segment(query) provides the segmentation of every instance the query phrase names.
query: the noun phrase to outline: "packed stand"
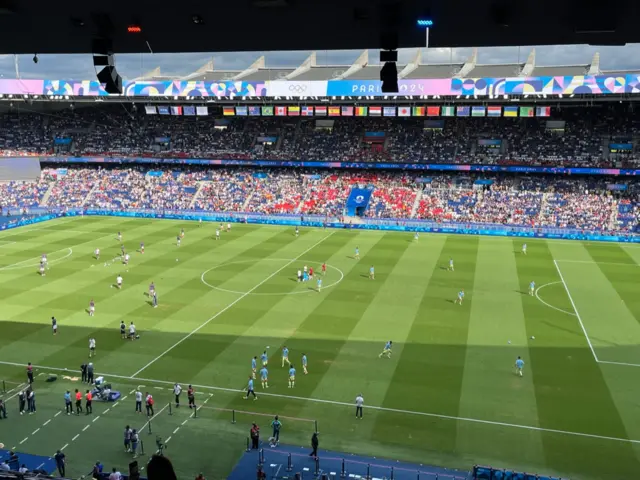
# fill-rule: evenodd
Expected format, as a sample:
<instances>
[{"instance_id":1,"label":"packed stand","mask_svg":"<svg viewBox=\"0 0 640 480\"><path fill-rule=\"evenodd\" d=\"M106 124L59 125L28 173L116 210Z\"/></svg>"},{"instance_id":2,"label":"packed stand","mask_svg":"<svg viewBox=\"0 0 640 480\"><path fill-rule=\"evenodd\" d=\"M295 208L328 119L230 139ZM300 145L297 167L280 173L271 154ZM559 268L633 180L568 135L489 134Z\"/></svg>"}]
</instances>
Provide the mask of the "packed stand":
<instances>
[{"instance_id":1,"label":"packed stand","mask_svg":"<svg viewBox=\"0 0 640 480\"><path fill-rule=\"evenodd\" d=\"M254 187L249 199L245 205L246 212L268 214L295 214L303 196L303 179L300 172L293 170L279 172L259 173L254 176Z\"/></svg>"},{"instance_id":2,"label":"packed stand","mask_svg":"<svg viewBox=\"0 0 640 480\"><path fill-rule=\"evenodd\" d=\"M80 106L54 114L10 113L0 116L0 154L6 156L39 155L70 155L125 156L322 161L482 164L517 164L530 165L637 168L640 164L634 141L640 131L640 115L623 104L593 107L554 108L550 118L528 118L356 117L352 118L268 117L241 117L146 115L142 110L122 105ZM608 152L607 144L621 141L634 144L634 148L625 154ZM378 132L383 134L377 143L367 139L366 132ZM499 142L498 148L485 148L481 141L490 139ZM72 142L63 149L56 146L58 136Z\"/></svg>"},{"instance_id":3,"label":"packed stand","mask_svg":"<svg viewBox=\"0 0 640 480\"><path fill-rule=\"evenodd\" d=\"M375 171L279 169L275 170L253 170L238 168L212 168L202 167L171 169L155 166L128 168L109 166L105 168L44 168L39 182L13 182L0 184L0 205L6 209L38 206L121 210L134 208L164 210L217 211L269 214L321 215L334 218L343 215L350 192L355 187L372 189L372 196L363 216L371 218L412 218L442 222L480 223L535 227L574 228L601 231L637 232L640 218L638 195L640 189L633 178L527 176L460 173L433 175L427 178L416 172L394 173Z\"/></svg>"},{"instance_id":4,"label":"packed stand","mask_svg":"<svg viewBox=\"0 0 640 480\"><path fill-rule=\"evenodd\" d=\"M100 169L65 169L62 171L49 169L43 171L43 176L47 176L53 178L52 187L46 205L53 207L64 207L75 208L83 206L88 195L100 178Z\"/></svg>"},{"instance_id":5,"label":"packed stand","mask_svg":"<svg viewBox=\"0 0 640 480\"><path fill-rule=\"evenodd\" d=\"M7 209L16 209L33 208L39 206L50 185L50 180L43 178L37 182L16 182L0 183L0 207Z\"/></svg>"}]
</instances>

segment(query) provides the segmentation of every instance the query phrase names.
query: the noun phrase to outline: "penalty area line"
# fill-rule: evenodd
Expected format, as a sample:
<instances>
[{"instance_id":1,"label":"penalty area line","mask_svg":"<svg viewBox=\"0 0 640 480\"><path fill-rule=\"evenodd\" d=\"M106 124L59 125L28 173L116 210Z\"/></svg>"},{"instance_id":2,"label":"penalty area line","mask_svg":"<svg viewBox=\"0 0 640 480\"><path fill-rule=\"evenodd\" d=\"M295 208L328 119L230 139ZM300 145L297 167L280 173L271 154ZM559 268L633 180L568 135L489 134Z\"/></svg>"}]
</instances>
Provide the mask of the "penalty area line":
<instances>
[{"instance_id":1,"label":"penalty area line","mask_svg":"<svg viewBox=\"0 0 640 480\"><path fill-rule=\"evenodd\" d=\"M417 416L472 423L525 430L552 433L568 436L572 436L640 445L640 440L607 436L581 432L570 431L526 425L480 419L467 417L461 417L428 412L406 410L394 408L370 405L365 405L365 409L375 411ZM261 392L260 396L293 400L352 408L355 405L351 402L345 402L309 397L304 397L273 393ZM176 382L120 375L97 371L96 375L132 381L133 380L169 385L173 385ZM245 389L230 388L206 385L192 384L196 388L233 393L246 393ZM34 365L34 367L57 371L80 372L72 369ZM0 361L0 364L23 367L23 364ZM168 405L155 414L157 415L163 411ZM600 363L614 363L601 361ZM181 382L187 384L191 382Z\"/></svg>"}]
</instances>

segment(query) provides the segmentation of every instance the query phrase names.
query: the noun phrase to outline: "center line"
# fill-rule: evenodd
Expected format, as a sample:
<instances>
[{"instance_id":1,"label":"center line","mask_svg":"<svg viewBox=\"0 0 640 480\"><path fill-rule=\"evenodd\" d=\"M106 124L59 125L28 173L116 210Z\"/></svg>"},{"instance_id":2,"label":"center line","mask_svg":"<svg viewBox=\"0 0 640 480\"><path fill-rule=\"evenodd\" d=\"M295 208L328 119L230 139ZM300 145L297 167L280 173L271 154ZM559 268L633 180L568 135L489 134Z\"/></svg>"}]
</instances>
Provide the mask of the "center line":
<instances>
[{"instance_id":1,"label":"center line","mask_svg":"<svg viewBox=\"0 0 640 480\"><path fill-rule=\"evenodd\" d=\"M219 316L231 308L236 304L256 290L283 270L312 250L334 234L336 231L329 233L329 234L281 267L228 305L218 312L166 350L133 374L130 378L134 378L178 346L202 329Z\"/></svg>"}]
</instances>

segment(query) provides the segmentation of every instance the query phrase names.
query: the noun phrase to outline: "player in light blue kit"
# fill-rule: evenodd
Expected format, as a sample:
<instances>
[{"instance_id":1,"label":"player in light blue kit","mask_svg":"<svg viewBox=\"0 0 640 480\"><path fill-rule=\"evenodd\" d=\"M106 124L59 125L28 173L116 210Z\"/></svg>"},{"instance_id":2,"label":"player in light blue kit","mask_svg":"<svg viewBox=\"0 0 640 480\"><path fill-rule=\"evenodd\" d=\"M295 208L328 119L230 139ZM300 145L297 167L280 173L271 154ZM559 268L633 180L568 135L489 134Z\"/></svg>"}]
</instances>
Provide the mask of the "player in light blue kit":
<instances>
[{"instance_id":1,"label":"player in light blue kit","mask_svg":"<svg viewBox=\"0 0 640 480\"><path fill-rule=\"evenodd\" d=\"M523 377L523 372L524 362L519 355L515 363L516 370L516 374L519 374L519 376Z\"/></svg>"},{"instance_id":2,"label":"player in light blue kit","mask_svg":"<svg viewBox=\"0 0 640 480\"><path fill-rule=\"evenodd\" d=\"M321 292L322 284L322 278L319 277L317 280L317 290L319 294Z\"/></svg>"},{"instance_id":3,"label":"player in light blue kit","mask_svg":"<svg viewBox=\"0 0 640 480\"><path fill-rule=\"evenodd\" d=\"M282 367L284 367L285 363L285 362L290 365L290 362L288 358L289 354L289 350L285 345L282 350Z\"/></svg>"},{"instance_id":4,"label":"player in light blue kit","mask_svg":"<svg viewBox=\"0 0 640 480\"><path fill-rule=\"evenodd\" d=\"M289 388L294 388L295 386L295 379L296 371L293 365L290 365L289 372Z\"/></svg>"},{"instance_id":5,"label":"player in light blue kit","mask_svg":"<svg viewBox=\"0 0 640 480\"><path fill-rule=\"evenodd\" d=\"M299 229L296 225L295 232L295 236L298 237L299 235Z\"/></svg>"},{"instance_id":6,"label":"player in light blue kit","mask_svg":"<svg viewBox=\"0 0 640 480\"><path fill-rule=\"evenodd\" d=\"M308 373L307 366L308 362L306 354L303 353L302 356L302 362L303 372L306 376Z\"/></svg>"},{"instance_id":7,"label":"player in light blue kit","mask_svg":"<svg viewBox=\"0 0 640 480\"><path fill-rule=\"evenodd\" d=\"M261 356L261 360L263 368L264 367L266 367L268 363L268 356L266 350L265 350Z\"/></svg>"},{"instance_id":8,"label":"player in light blue kit","mask_svg":"<svg viewBox=\"0 0 640 480\"><path fill-rule=\"evenodd\" d=\"M257 356L254 356L251 361L252 374L252 378L254 379L256 378L257 364Z\"/></svg>"},{"instance_id":9,"label":"player in light blue kit","mask_svg":"<svg viewBox=\"0 0 640 480\"><path fill-rule=\"evenodd\" d=\"M529 287L529 293L532 297L534 295L535 289L535 282L533 281L531 281Z\"/></svg>"},{"instance_id":10,"label":"player in light blue kit","mask_svg":"<svg viewBox=\"0 0 640 480\"><path fill-rule=\"evenodd\" d=\"M459 291L457 298L454 303L458 303L461 305L462 305L464 298L465 294L464 290L460 290L462 291Z\"/></svg>"},{"instance_id":11,"label":"player in light blue kit","mask_svg":"<svg viewBox=\"0 0 640 480\"><path fill-rule=\"evenodd\" d=\"M375 273L373 265L372 265L369 270L369 278L370 280L374 280L375 278Z\"/></svg>"},{"instance_id":12,"label":"player in light blue kit","mask_svg":"<svg viewBox=\"0 0 640 480\"><path fill-rule=\"evenodd\" d=\"M356 246L355 251L354 257L357 261L358 260L360 259L359 248L360 247Z\"/></svg>"},{"instance_id":13,"label":"player in light blue kit","mask_svg":"<svg viewBox=\"0 0 640 480\"><path fill-rule=\"evenodd\" d=\"M527 245L525 242L522 246L522 253L525 255L527 255Z\"/></svg>"},{"instance_id":14,"label":"player in light blue kit","mask_svg":"<svg viewBox=\"0 0 640 480\"><path fill-rule=\"evenodd\" d=\"M414 235L414 241L416 241L416 243L419 239L419 233L416 231Z\"/></svg>"},{"instance_id":15,"label":"player in light blue kit","mask_svg":"<svg viewBox=\"0 0 640 480\"><path fill-rule=\"evenodd\" d=\"M267 368L263 366L260 371L261 380L262 388L269 388L268 385L268 372Z\"/></svg>"},{"instance_id":16,"label":"player in light blue kit","mask_svg":"<svg viewBox=\"0 0 640 480\"><path fill-rule=\"evenodd\" d=\"M392 357L391 356L392 350L392 341L388 341L385 345L383 352L382 351L379 355L379 358L381 358L384 356L386 356L388 358Z\"/></svg>"},{"instance_id":17,"label":"player in light blue kit","mask_svg":"<svg viewBox=\"0 0 640 480\"><path fill-rule=\"evenodd\" d=\"M450 258L449 262L448 271L454 271L454 262L452 258Z\"/></svg>"},{"instance_id":18,"label":"player in light blue kit","mask_svg":"<svg viewBox=\"0 0 640 480\"><path fill-rule=\"evenodd\" d=\"M254 400L258 400L254 390L254 381L252 377L250 375L247 386L247 391L246 395L243 399L249 399L249 395L253 395Z\"/></svg>"}]
</instances>

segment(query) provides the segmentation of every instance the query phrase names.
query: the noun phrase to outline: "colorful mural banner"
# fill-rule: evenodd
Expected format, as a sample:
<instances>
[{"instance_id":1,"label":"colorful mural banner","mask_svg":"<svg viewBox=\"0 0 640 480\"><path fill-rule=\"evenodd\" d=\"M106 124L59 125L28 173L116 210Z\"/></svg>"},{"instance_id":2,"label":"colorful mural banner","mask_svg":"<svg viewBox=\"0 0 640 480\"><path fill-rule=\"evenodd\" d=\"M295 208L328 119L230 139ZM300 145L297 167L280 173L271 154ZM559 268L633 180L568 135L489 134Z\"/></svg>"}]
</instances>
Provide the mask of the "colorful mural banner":
<instances>
[{"instance_id":1,"label":"colorful mural banner","mask_svg":"<svg viewBox=\"0 0 640 480\"><path fill-rule=\"evenodd\" d=\"M640 72L616 76L598 75L539 77L481 78L422 79L400 80L398 95L415 96L445 96L472 95L481 96L543 94L581 95L640 94ZM288 81L284 80L260 82L234 81L134 81L123 82L123 95L131 97L153 97L164 96L217 98L228 97L240 99L244 97L288 97L292 98L337 96L368 96L381 97L385 95L381 90L381 81L375 80ZM0 94L29 95L53 95L91 97L108 95L97 80L2 80L0 82Z\"/></svg>"}]
</instances>

